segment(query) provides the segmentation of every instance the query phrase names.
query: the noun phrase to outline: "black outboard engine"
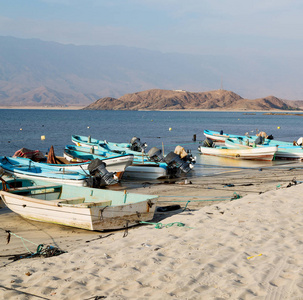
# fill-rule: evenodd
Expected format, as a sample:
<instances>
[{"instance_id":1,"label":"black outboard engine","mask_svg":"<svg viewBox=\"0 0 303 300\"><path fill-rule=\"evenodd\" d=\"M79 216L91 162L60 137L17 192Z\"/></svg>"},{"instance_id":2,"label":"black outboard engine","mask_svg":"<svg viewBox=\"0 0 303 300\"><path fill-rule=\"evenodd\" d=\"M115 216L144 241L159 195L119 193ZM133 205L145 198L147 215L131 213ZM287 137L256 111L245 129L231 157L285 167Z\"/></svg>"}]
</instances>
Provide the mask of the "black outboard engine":
<instances>
[{"instance_id":1,"label":"black outboard engine","mask_svg":"<svg viewBox=\"0 0 303 300\"><path fill-rule=\"evenodd\" d=\"M143 152L144 152L147 146L147 144L146 143L142 143L140 139L141 138L133 137L130 142L131 146L130 149L134 151Z\"/></svg>"},{"instance_id":2,"label":"black outboard engine","mask_svg":"<svg viewBox=\"0 0 303 300\"><path fill-rule=\"evenodd\" d=\"M151 161L158 162L163 162L167 164L168 172L171 177L176 177L180 176L181 172L188 173L193 167L193 163L189 163L188 160L185 160L181 159L179 155L173 152L171 152L166 156L165 157L162 155L162 151L156 147L153 147L148 151L148 155Z\"/></svg>"},{"instance_id":3,"label":"black outboard engine","mask_svg":"<svg viewBox=\"0 0 303 300\"><path fill-rule=\"evenodd\" d=\"M181 159L180 156L173 152L171 152L164 158L164 162L166 162L169 168L179 170L185 173L188 173L192 168L190 164L188 162Z\"/></svg>"},{"instance_id":4,"label":"black outboard engine","mask_svg":"<svg viewBox=\"0 0 303 300\"><path fill-rule=\"evenodd\" d=\"M274 138L275 137L271 134L272 135L267 136L267 139L273 140Z\"/></svg>"},{"instance_id":5,"label":"black outboard engine","mask_svg":"<svg viewBox=\"0 0 303 300\"><path fill-rule=\"evenodd\" d=\"M213 140L212 140L208 138L207 138L203 141L202 146L205 147L213 147Z\"/></svg>"},{"instance_id":6,"label":"black outboard engine","mask_svg":"<svg viewBox=\"0 0 303 300\"><path fill-rule=\"evenodd\" d=\"M117 183L119 181L114 178L115 173L111 172L109 172L106 168L106 164L99 159L98 158L93 160L92 160L90 164L88 166L88 170L91 176L86 180L87 184L88 187L99 188Z\"/></svg>"},{"instance_id":7,"label":"black outboard engine","mask_svg":"<svg viewBox=\"0 0 303 300\"><path fill-rule=\"evenodd\" d=\"M151 148L148 152L148 155L151 161L157 162L161 162L164 161L164 158L162 154L162 151L156 147Z\"/></svg>"}]
</instances>

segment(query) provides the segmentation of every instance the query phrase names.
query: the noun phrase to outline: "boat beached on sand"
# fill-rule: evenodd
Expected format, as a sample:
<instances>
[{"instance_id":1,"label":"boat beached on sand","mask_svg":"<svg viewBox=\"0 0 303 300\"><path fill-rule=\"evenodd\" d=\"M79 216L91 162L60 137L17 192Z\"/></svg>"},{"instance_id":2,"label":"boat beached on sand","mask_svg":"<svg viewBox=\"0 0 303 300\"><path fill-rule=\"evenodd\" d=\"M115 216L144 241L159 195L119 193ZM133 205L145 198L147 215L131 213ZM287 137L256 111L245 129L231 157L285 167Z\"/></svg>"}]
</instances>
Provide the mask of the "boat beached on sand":
<instances>
[{"instance_id":1,"label":"boat beached on sand","mask_svg":"<svg viewBox=\"0 0 303 300\"><path fill-rule=\"evenodd\" d=\"M47 164L35 162L30 159L26 158L15 158L3 156L0 156L0 166L8 173L17 176L30 179L41 179L47 180L54 183L64 183L72 185L83 186L86 182L86 176L75 171L69 171L47 165Z\"/></svg>"},{"instance_id":2,"label":"boat beached on sand","mask_svg":"<svg viewBox=\"0 0 303 300\"><path fill-rule=\"evenodd\" d=\"M3 188L0 192L1 198L8 208L25 218L32 220L58 224L90 230L100 231L127 228L131 226L138 225L142 221L149 221L153 219L158 197L153 195L146 195L108 190L74 186L66 184L53 184L49 181L25 179L26 178L16 178L1 182Z\"/></svg>"}]
</instances>

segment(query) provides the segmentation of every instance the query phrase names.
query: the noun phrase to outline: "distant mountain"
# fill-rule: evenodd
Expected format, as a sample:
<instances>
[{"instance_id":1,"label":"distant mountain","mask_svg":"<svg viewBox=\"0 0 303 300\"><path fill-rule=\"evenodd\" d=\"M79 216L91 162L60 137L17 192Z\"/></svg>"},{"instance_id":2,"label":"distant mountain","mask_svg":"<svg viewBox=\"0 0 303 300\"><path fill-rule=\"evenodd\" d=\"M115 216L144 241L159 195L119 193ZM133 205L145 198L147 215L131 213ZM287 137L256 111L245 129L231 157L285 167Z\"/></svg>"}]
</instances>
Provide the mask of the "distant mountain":
<instances>
[{"instance_id":1,"label":"distant mountain","mask_svg":"<svg viewBox=\"0 0 303 300\"><path fill-rule=\"evenodd\" d=\"M296 108L296 109L303 110L303 100L296 100L298 101L292 100L283 100L286 104Z\"/></svg>"},{"instance_id":2,"label":"distant mountain","mask_svg":"<svg viewBox=\"0 0 303 300\"><path fill-rule=\"evenodd\" d=\"M282 59L265 56L248 57L243 54L235 56L211 55L193 55L161 52L122 46L85 46L65 45L53 42L47 42L36 39L22 39L0 36L0 105L23 106L33 105L37 106L88 105L100 98L107 97L118 98L129 93L154 89L170 90L181 89L192 91L209 91L224 87L251 98L269 94L279 95L286 99L302 99L303 91L301 71L303 67L303 59ZM175 106L173 97L166 103L153 104L152 107L162 106L167 107ZM185 98L182 103L178 104L181 108L187 103ZM214 99L213 106L219 105Z\"/></svg>"},{"instance_id":3,"label":"distant mountain","mask_svg":"<svg viewBox=\"0 0 303 300\"><path fill-rule=\"evenodd\" d=\"M201 109L210 110L208 109L225 110L293 110L295 108L287 104L283 101L273 96L253 100L245 99L233 92L224 90L218 90L206 92L189 92L181 90L167 90L153 89L145 91L131 94L127 94L117 99L109 97L102 98L84 108L86 110L173 110L186 109L190 110Z\"/></svg>"}]
</instances>

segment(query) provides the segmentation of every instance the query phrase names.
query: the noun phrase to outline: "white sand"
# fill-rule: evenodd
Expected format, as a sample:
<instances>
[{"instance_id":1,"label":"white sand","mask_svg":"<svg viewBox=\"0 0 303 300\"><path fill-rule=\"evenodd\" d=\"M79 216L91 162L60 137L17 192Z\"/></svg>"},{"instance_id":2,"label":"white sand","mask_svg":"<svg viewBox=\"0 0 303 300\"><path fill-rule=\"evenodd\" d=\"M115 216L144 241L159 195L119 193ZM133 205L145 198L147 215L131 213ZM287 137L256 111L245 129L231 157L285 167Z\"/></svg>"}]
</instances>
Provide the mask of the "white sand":
<instances>
[{"instance_id":1,"label":"white sand","mask_svg":"<svg viewBox=\"0 0 303 300\"><path fill-rule=\"evenodd\" d=\"M185 227L173 226L156 230L153 225L140 226L129 230L128 236L123 238L123 230L106 237L107 233L90 234L89 243L85 243L83 236L70 248L68 253L56 257L46 258L23 259L1 268L0 299L96 299L97 295L103 299L277 299L303 299L303 226L303 184L288 188L270 191L260 195L248 195L240 199L201 208L200 210L180 213L162 220L163 224L178 222L185 223ZM101 234L104 239L95 239Z\"/></svg>"}]
</instances>

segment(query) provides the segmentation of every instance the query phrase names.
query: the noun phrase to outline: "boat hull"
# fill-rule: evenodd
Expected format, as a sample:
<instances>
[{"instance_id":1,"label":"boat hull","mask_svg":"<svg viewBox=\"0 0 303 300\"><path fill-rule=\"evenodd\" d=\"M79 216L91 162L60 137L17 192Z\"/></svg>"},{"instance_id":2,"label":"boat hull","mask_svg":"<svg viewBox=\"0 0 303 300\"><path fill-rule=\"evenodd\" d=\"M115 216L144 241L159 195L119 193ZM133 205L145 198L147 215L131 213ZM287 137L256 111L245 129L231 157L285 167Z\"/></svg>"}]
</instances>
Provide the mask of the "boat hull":
<instances>
[{"instance_id":1,"label":"boat hull","mask_svg":"<svg viewBox=\"0 0 303 300\"><path fill-rule=\"evenodd\" d=\"M133 179L152 180L159 179L168 177L167 176L167 169L158 165L154 164L153 165L146 163L147 164L142 164L132 165L126 168L122 178L125 179Z\"/></svg>"},{"instance_id":2,"label":"boat hull","mask_svg":"<svg viewBox=\"0 0 303 300\"><path fill-rule=\"evenodd\" d=\"M26 178L34 180L37 179L43 180L47 180L54 183L64 183L74 185L81 186L85 185L86 180L86 176L75 171L69 171L47 165L48 164L34 162L29 159L25 158L20 158L0 157L0 166L9 174L23 178Z\"/></svg>"},{"instance_id":3,"label":"boat hull","mask_svg":"<svg viewBox=\"0 0 303 300\"><path fill-rule=\"evenodd\" d=\"M220 147L221 148L211 147L201 147L201 145L198 149L201 153L205 155L209 155L237 159L253 160L264 161L269 161L273 160L273 158L277 150L277 147L271 147L267 149L259 148L247 148L235 149Z\"/></svg>"},{"instance_id":4,"label":"boat hull","mask_svg":"<svg viewBox=\"0 0 303 300\"><path fill-rule=\"evenodd\" d=\"M266 142L266 144L256 145L256 148L261 149L271 148L275 145L275 147L277 147L277 150L275 154L275 159L283 159L298 160L302 160L303 158L303 151L302 147L298 146L284 146L284 144L279 145L277 141L277 145L276 146L274 140L272 141ZM233 148L251 148L251 147L244 144L238 140L234 140L226 139L225 144L227 146ZM254 144L250 142L249 142L250 145Z\"/></svg>"},{"instance_id":5,"label":"boat hull","mask_svg":"<svg viewBox=\"0 0 303 300\"><path fill-rule=\"evenodd\" d=\"M147 161L147 158L138 158L140 159L135 158L129 163L127 165L123 170L124 172L122 178L125 179L134 179L151 180L168 177L167 164L163 163L159 163ZM70 147L64 151L64 157L68 160L78 160L83 161L83 158L89 158L93 159L95 158L99 158L106 163L107 170L113 172L117 172L115 166L107 163L106 160L103 160L103 156L99 155L97 149L94 154L89 153L89 148L80 148L76 146ZM122 160L126 157L135 157L132 155L125 155L123 156L116 156L116 159ZM81 151L73 150L74 149L81 149ZM112 161L112 159L108 161Z\"/></svg>"},{"instance_id":6,"label":"boat hull","mask_svg":"<svg viewBox=\"0 0 303 300\"><path fill-rule=\"evenodd\" d=\"M53 186L46 185L23 188L10 189L9 191L0 191L1 197L8 208L25 218L32 220L69 226L83 229L100 231L127 228L131 226L137 225L142 221L148 221L153 218L158 198L158 196L144 195L111 191L98 190L91 188L75 187L71 188L67 185ZM35 193L28 195L24 195L28 190L33 188L35 189ZM60 190L60 186L64 186L62 190L62 198L56 199ZM65 197L69 192L79 196L71 198ZM63 191L65 186L68 190L67 193ZM44 195L41 191L50 191Z\"/></svg>"}]
</instances>

